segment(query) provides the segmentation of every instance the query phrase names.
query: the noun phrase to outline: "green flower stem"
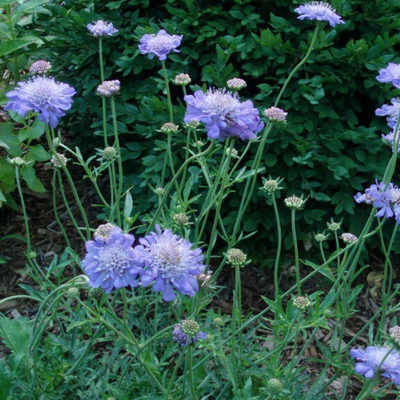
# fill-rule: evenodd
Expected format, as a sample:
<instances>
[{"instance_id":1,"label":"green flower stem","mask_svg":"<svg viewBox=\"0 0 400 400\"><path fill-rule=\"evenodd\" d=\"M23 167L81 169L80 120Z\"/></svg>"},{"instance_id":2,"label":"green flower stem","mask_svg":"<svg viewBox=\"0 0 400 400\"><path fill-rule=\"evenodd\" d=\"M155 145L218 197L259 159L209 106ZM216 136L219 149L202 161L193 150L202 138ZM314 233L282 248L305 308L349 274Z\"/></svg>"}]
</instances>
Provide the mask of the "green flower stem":
<instances>
[{"instance_id":1,"label":"green flower stem","mask_svg":"<svg viewBox=\"0 0 400 400\"><path fill-rule=\"evenodd\" d=\"M106 117L106 100L104 96L102 96L102 115L103 131L104 143L105 147L108 147L108 141ZM103 56L102 39L103 38L99 37L99 55L100 75L101 83L103 83L105 78L104 75L104 67Z\"/></svg>"},{"instance_id":2,"label":"green flower stem","mask_svg":"<svg viewBox=\"0 0 400 400\"><path fill-rule=\"evenodd\" d=\"M190 375L189 376L189 380L190 386L191 396L193 400L197 400L196 390L195 390L193 374L192 355L192 349L190 343L190 337L188 334L188 339L186 355L185 370L184 376Z\"/></svg>"},{"instance_id":3,"label":"green flower stem","mask_svg":"<svg viewBox=\"0 0 400 400\"><path fill-rule=\"evenodd\" d=\"M168 150L166 150L164 157L163 165L162 170L160 183L160 187L163 188L164 186L166 171L167 166L168 162Z\"/></svg>"},{"instance_id":4,"label":"green flower stem","mask_svg":"<svg viewBox=\"0 0 400 400\"><path fill-rule=\"evenodd\" d=\"M52 187L52 200L54 215L58 225L62 233L68 247L71 247L69 239L67 234L62 223L58 214L57 207L56 197L57 177L57 172L54 168L53 172Z\"/></svg>"},{"instance_id":5,"label":"green flower stem","mask_svg":"<svg viewBox=\"0 0 400 400\"><path fill-rule=\"evenodd\" d=\"M289 375L293 370L295 366L296 357L298 340L298 335L300 331L301 323L301 318L302 314L299 309L298 311L297 309L297 314L295 319L296 321L295 331L293 340L293 344L292 355L289 368L288 367Z\"/></svg>"},{"instance_id":6,"label":"green flower stem","mask_svg":"<svg viewBox=\"0 0 400 400\"><path fill-rule=\"evenodd\" d=\"M323 247L323 243L321 242L319 242L319 247L323 262L326 262L326 258L325 253Z\"/></svg>"},{"instance_id":7,"label":"green flower stem","mask_svg":"<svg viewBox=\"0 0 400 400\"><path fill-rule=\"evenodd\" d=\"M60 147L67 151L75 157L79 163L84 169L87 175L94 187L96 191L96 193L99 197L103 204L106 208L111 208L107 201L105 199L97 183L97 181L92 172L81 156L79 155L68 147L61 143L60 142L59 147Z\"/></svg>"},{"instance_id":8,"label":"green flower stem","mask_svg":"<svg viewBox=\"0 0 400 400\"><path fill-rule=\"evenodd\" d=\"M41 302L43 302L43 300L36 297L31 296L27 295L14 295L16 296L11 296L0 300L0 305L9 301L21 299L26 299Z\"/></svg>"},{"instance_id":9,"label":"green flower stem","mask_svg":"<svg viewBox=\"0 0 400 400\"><path fill-rule=\"evenodd\" d=\"M297 290L298 296L301 296L300 272L300 268L299 255L297 239L296 228L296 210L292 208L291 213L291 222L293 241L295 259L296 275L296 280Z\"/></svg>"},{"instance_id":10,"label":"green flower stem","mask_svg":"<svg viewBox=\"0 0 400 400\"><path fill-rule=\"evenodd\" d=\"M340 249L339 240L338 236L337 231L334 231L335 240L336 248L339 252ZM337 270L339 270L341 262L341 260L339 256L337 259Z\"/></svg>"},{"instance_id":11,"label":"green flower stem","mask_svg":"<svg viewBox=\"0 0 400 400\"><path fill-rule=\"evenodd\" d=\"M226 356L225 353L224 347L228 340L231 340L229 339L224 340L226 341L222 341L221 331L219 327L218 328L218 334L219 352L217 352L217 354L225 368L228 374L233 387L236 391L238 381L236 377L237 376L236 371L236 366L237 365L233 364L230 366ZM233 352L233 349L230 350Z\"/></svg>"},{"instance_id":12,"label":"green flower stem","mask_svg":"<svg viewBox=\"0 0 400 400\"><path fill-rule=\"evenodd\" d=\"M280 257L282 245L282 231L281 227L280 216L276 201L275 194L271 192L271 197L272 199L274 212L277 225L278 242L277 247L274 266L274 285L275 301L277 301L279 296L279 275Z\"/></svg>"},{"instance_id":13,"label":"green flower stem","mask_svg":"<svg viewBox=\"0 0 400 400\"><path fill-rule=\"evenodd\" d=\"M160 203L159 204L147 231L146 235L153 229L156 223L158 217L164 205L173 186L186 166L191 162L211 152L213 147L214 147L215 141L212 141L210 145L204 152L194 155L185 161L179 169L175 175L169 183L165 190L165 193Z\"/></svg>"},{"instance_id":14,"label":"green flower stem","mask_svg":"<svg viewBox=\"0 0 400 400\"><path fill-rule=\"evenodd\" d=\"M118 225L121 226L121 215L119 205L122 193L123 185L123 171L121 153L119 139L116 113L114 97L110 98L111 105L113 124L115 143L115 147L117 152L118 170L118 174L119 182L118 186L117 195L115 199L115 208L117 212L117 217Z\"/></svg>"},{"instance_id":15,"label":"green flower stem","mask_svg":"<svg viewBox=\"0 0 400 400\"><path fill-rule=\"evenodd\" d=\"M175 176L176 173L175 172L173 159L172 152L172 133L168 133L167 136L167 152L169 160L171 172L172 176ZM181 193L178 182L176 180L175 182L175 187L177 191L179 198L181 198Z\"/></svg>"},{"instance_id":16,"label":"green flower stem","mask_svg":"<svg viewBox=\"0 0 400 400\"><path fill-rule=\"evenodd\" d=\"M86 241L85 237L82 232L80 227L79 227L75 218L69 205L68 199L66 197L63 185L61 174L59 170L57 170L56 173L58 177L59 186L60 188L60 192L68 214L78 234L84 242Z\"/></svg>"},{"instance_id":17,"label":"green flower stem","mask_svg":"<svg viewBox=\"0 0 400 400\"><path fill-rule=\"evenodd\" d=\"M110 177L110 190L111 210L109 220L113 222L113 215L116 208L116 200L118 197L118 188L116 176L115 161L113 160L110 165L109 175Z\"/></svg>"},{"instance_id":18,"label":"green flower stem","mask_svg":"<svg viewBox=\"0 0 400 400\"><path fill-rule=\"evenodd\" d=\"M187 136L185 152L185 158L183 159L187 160L189 156L190 141L192 129L190 128L188 128L186 137ZM182 177L179 193L182 193L186 182L187 166L186 167L183 172Z\"/></svg>"},{"instance_id":19,"label":"green flower stem","mask_svg":"<svg viewBox=\"0 0 400 400\"><path fill-rule=\"evenodd\" d=\"M234 145L234 138L231 138L227 143L224 150L223 158L221 162L221 165L225 164L225 157L226 159L226 166L224 169L220 187L218 199L217 201L215 215L213 225L210 236L210 239L206 254L205 261L206 265L210 264L211 253L216 241L217 237L217 227L221 209L224 197L225 190L227 186L227 180L231 155L232 150ZM215 180L214 188L217 186L220 179L218 175ZM226 154L226 150L229 142L229 147L228 154Z\"/></svg>"},{"instance_id":20,"label":"green flower stem","mask_svg":"<svg viewBox=\"0 0 400 400\"><path fill-rule=\"evenodd\" d=\"M384 240L381 230L380 233L382 249L385 255L385 260L383 277L382 288L382 315L379 324L377 332L377 339L378 341L383 331L387 316L387 308L389 303L388 298L389 298L392 285L393 275L393 266L390 259L390 254L395 240L398 232L398 224L396 223L394 227L390 241L386 250Z\"/></svg>"},{"instance_id":21,"label":"green flower stem","mask_svg":"<svg viewBox=\"0 0 400 400\"><path fill-rule=\"evenodd\" d=\"M86 213L82 205L78 195L76 189L74 182L67 168L57 153L52 143L52 137L55 137L53 128L52 130L51 128L52 134L51 136L50 130L48 124L46 124L46 135L48 143L49 148L51 152L55 157L58 161L62 168L66 176L75 200L80 211L85 227L87 240L91 239L90 238L90 228Z\"/></svg>"},{"instance_id":22,"label":"green flower stem","mask_svg":"<svg viewBox=\"0 0 400 400\"><path fill-rule=\"evenodd\" d=\"M166 391L165 394L164 400L170 400L170 397L169 397L175 382L175 378L177 374L177 372L182 362L183 357L185 353L184 351L181 351L172 374Z\"/></svg>"},{"instance_id":23,"label":"green flower stem","mask_svg":"<svg viewBox=\"0 0 400 400\"><path fill-rule=\"evenodd\" d=\"M167 94L167 98L169 114L169 122L174 123L173 109L172 104L170 89L169 82L168 74L166 68L165 62L164 60L160 62L162 66L165 83Z\"/></svg>"},{"instance_id":24,"label":"green flower stem","mask_svg":"<svg viewBox=\"0 0 400 400\"><path fill-rule=\"evenodd\" d=\"M103 38L99 37L99 56L100 74L101 82L103 82L105 78L104 77L104 71L103 54L102 43L102 39Z\"/></svg>"}]
</instances>

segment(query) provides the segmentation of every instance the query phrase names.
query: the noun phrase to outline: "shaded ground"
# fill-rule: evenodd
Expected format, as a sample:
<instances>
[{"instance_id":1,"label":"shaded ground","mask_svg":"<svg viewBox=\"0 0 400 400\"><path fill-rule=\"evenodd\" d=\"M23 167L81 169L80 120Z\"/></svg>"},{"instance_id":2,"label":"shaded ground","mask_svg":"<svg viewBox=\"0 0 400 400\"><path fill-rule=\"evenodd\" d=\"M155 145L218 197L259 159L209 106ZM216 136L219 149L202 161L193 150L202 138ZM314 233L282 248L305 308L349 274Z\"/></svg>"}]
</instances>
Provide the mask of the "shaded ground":
<instances>
[{"instance_id":1,"label":"shaded ground","mask_svg":"<svg viewBox=\"0 0 400 400\"><path fill-rule=\"evenodd\" d=\"M46 185L47 193L41 194L34 193L25 188L24 195L30 220L32 247L37 253L39 264L47 267L55 255L61 255L65 248L65 243L57 225L51 203L51 184L53 171L44 164L37 164L38 177ZM0 242L0 254L8 259L7 264L0 264L0 299L23 293L19 285L23 283L32 286L36 286L35 282L26 275L25 268L25 256L26 244L12 236L8 239ZM360 282L366 286L358 300L358 311L345 327L344 343L352 339L360 329L376 312L380 306L380 292L383 264L380 259L372 260L372 266L364 275L360 276ZM260 296L273 297L272 271L263 271L252 265L242 269L243 312L261 312L265 307L265 303ZM218 285L223 286L222 292L213 302L212 306L227 314L232 313L232 293L234 286L234 270L226 267L219 276ZM0 211L0 237L11 235L25 236L22 212L2 207ZM330 346L332 338L332 330L321 330L317 333L317 338L305 352L303 364L311 377L319 375L321 364L304 360L311 357L317 360L322 358L317 341ZM75 229L68 217L59 192L57 192L57 209L71 241L71 246L78 255L83 256L84 248L82 241L75 233ZM16 300L0 304L0 312L10 317L16 318L21 315L33 317L37 310L36 304ZM81 177L81 170L71 165L71 171L75 178L79 196L87 208L93 209L89 204L96 203L96 199L88 189L86 183ZM281 290L287 290L294 285L294 277L290 268L283 271L280 277ZM306 292L325 291L329 289L323 281L314 279L307 284ZM361 385L357 378L353 378L349 383L355 395L360 389ZM258 334L265 336L265 346L270 346L271 340L270 331L260 329ZM91 226L96 227L99 223L94 213L89 216ZM367 333L359 338L357 344L368 345ZM338 379L332 383L332 387L340 392L342 381ZM75 204L72 193L66 190L70 204ZM397 397L389 391L386 400L393 400ZM71 208L79 221L77 206ZM399 270L396 266L394 279L395 283ZM0 357L5 350L0 342ZM330 328L337 323L333 318L330 322ZM67 270L66 274L72 276L72 270ZM286 357L290 357L291 351L289 347ZM347 399L352 399L356 396L348 395ZM398 259L393 262L398 266Z\"/></svg>"}]
</instances>

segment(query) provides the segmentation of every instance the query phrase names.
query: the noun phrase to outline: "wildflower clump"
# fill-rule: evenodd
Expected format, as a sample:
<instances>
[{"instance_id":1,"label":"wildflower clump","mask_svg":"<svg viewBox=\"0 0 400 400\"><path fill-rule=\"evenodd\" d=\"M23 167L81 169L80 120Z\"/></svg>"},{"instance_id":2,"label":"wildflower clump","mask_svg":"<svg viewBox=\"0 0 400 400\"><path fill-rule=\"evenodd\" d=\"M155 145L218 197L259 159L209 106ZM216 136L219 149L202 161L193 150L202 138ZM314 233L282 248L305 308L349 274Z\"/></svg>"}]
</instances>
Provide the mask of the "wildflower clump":
<instances>
[{"instance_id":1,"label":"wildflower clump","mask_svg":"<svg viewBox=\"0 0 400 400\"><path fill-rule=\"evenodd\" d=\"M167 56L171 51L178 52L177 47L179 47L183 36L173 35L168 34L165 30L161 30L156 34L147 34L143 35L138 46L141 53L144 54L149 54L149 58L153 60L154 56L158 57L160 61L166 60Z\"/></svg>"},{"instance_id":2,"label":"wildflower clump","mask_svg":"<svg viewBox=\"0 0 400 400\"><path fill-rule=\"evenodd\" d=\"M300 6L293 11L299 14L298 19L302 20L305 19L311 20L324 21L329 22L330 26L334 27L338 24L344 24L344 22L341 18L331 6L331 5L325 2L321 1L313 1Z\"/></svg>"},{"instance_id":3,"label":"wildflower clump","mask_svg":"<svg viewBox=\"0 0 400 400\"><path fill-rule=\"evenodd\" d=\"M53 168L57 168L60 169L67 164L68 160L67 159L63 154L57 153L57 155L53 155L50 161L52 162Z\"/></svg>"},{"instance_id":4,"label":"wildflower clump","mask_svg":"<svg viewBox=\"0 0 400 400\"><path fill-rule=\"evenodd\" d=\"M227 255L227 263L232 265L233 267L240 266L238 267L243 267L246 263L247 259L247 255L241 250L236 248L232 248L228 250Z\"/></svg>"},{"instance_id":5,"label":"wildflower clump","mask_svg":"<svg viewBox=\"0 0 400 400\"><path fill-rule=\"evenodd\" d=\"M30 73L36 75L44 75L51 70L52 67L50 62L48 62L44 60L37 60L39 61L35 61L31 66L29 70Z\"/></svg>"},{"instance_id":6,"label":"wildflower clump","mask_svg":"<svg viewBox=\"0 0 400 400\"><path fill-rule=\"evenodd\" d=\"M256 133L260 132L264 125L260 120L258 111L253 105L252 101L241 102L237 94L221 89L210 89L205 93L201 90L196 91L194 95L190 95L183 97L187 104L187 108L184 122L196 121L205 123L208 137L212 139L218 139L222 141L228 137L239 137L243 140L251 140L257 137Z\"/></svg>"},{"instance_id":7,"label":"wildflower clump","mask_svg":"<svg viewBox=\"0 0 400 400\"><path fill-rule=\"evenodd\" d=\"M199 325L196 321L192 320L185 320L180 323L175 325L174 324L173 335L173 340L179 344L179 345L184 346L187 344L191 344L195 343L199 339L207 339L207 334L201 331Z\"/></svg>"},{"instance_id":8,"label":"wildflower clump","mask_svg":"<svg viewBox=\"0 0 400 400\"><path fill-rule=\"evenodd\" d=\"M117 80L111 80L109 81L103 81L101 85L99 85L96 91L98 95L103 96L108 98L114 96L119 93L120 89L120 82Z\"/></svg>"},{"instance_id":9,"label":"wildflower clump","mask_svg":"<svg viewBox=\"0 0 400 400\"><path fill-rule=\"evenodd\" d=\"M188 85L191 81L191 79L189 75L184 73L180 73L182 74L179 74L174 78L172 82L176 85L180 86L184 86Z\"/></svg>"},{"instance_id":10,"label":"wildflower clump","mask_svg":"<svg viewBox=\"0 0 400 400\"><path fill-rule=\"evenodd\" d=\"M23 117L30 111L39 113L39 120L48 123L53 128L57 127L60 117L65 115L64 111L69 110L73 102L72 97L76 92L72 87L67 84L58 82L51 78L40 76L36 76L26 82L19 82L17 87L12 91L5 94L10 100L3 109L7 110L11 110Z\"/></svg>"},{"instance_id":11,"label":"wildflower clump","mask_svg":"<svg viewBox=\"0 0 400 400\"><path fill-rule=\"evenodd\" d=\"M136 256L142 260L144 271L141 277L141 283L144 288L153 284L153 290L157 292L162 292L164 301L171 301L175 299L176 295L174 289L179 293L190 296L194 296L199 289L197 276L203 273L205 267L202 263L203 259L203 255L200 248L192 249L192 244L188 241L174 234L168 229L162 230L157 224L156 231L139 240L140 244L135 249Z\"/></svg>"},{"instance_id":12,"label":"wildflower clump","mask_svg":"<svg viewBox=\"0 0 400 400\"><path fill-rule=\"evenodd\" d=\"M393 381L394 385L400 385L400 355L396 350L392 350L387 347L370 346L365 349L366 350L353 348L350 352L351 357L355 359L356 363L355 367L355 371L369 379L373 378L378 367L380 365L379 371L381 375Z\"/></svg>"},{"instance_id":13,"label":"wildflower clump","mask_svg":"<svg viewBox=\"0 0 400 400\"><path fill-rule=\"evenodd\" d=\"M100 38L108 36L112 36L119 31L114 27L112 23L105 21L99 20L88 25L87 23L87 28L91 34L95 37Z\"/></svg>"}]
</instances>

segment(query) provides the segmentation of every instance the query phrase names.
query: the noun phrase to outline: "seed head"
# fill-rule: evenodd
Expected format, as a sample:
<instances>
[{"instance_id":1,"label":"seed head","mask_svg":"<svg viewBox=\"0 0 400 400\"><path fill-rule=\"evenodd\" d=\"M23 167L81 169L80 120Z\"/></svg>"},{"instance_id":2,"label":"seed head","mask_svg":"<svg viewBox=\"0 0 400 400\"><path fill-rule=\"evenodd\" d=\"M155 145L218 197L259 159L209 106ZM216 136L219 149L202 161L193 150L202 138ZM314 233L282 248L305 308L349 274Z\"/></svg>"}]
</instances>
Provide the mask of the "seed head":
<instances>
[{"instance_id":1,"label":"seed head","mask_svg":"<svg viewBox=\"0 0 400 400\"><path fill-rule=\"evenodd\" d=\"M60 139L57 137L58 138L54 138L52 142L53 147L56 148L58 147L60 143Z\"/></svg>"},{"instance_id":2,"label":"seed head","mask_svg":"<svg viewBox=\"0 0 400 400\"><path fill-rule=\"evenodd\" d=\"M51 159L51 163L53 164L53 168L57 168L61 170L62 166L66 166L68 160L67 159L63 154L57 153L57 157L56 155L53 155Z\"/></svg>"},{"instance_id":3,"label":"seed head","mask_svg":"<svg viewBox=\"0 0 400 400\"><path fill-rule=\"evenodd\" d=\"M340 236L341 238L345 244L350 244L354 242L358 239L356 236L351 233L344 233Z\"/></svg>"},{"instance_id":4,"label":"seed head","mask_svg":"<svg viewBox=\"0 0 400 400\"><path fill-rule=\"evenodd\" d=\"M303 208L305 204L305 200L296 196L290 196L284 200L286 206L291 209L294 210L299 210Z\"/></svg>"},{"instance_id":5,"label":"seed head","mask_svg":"<svg viewBox=\"0 0 400 400\"><path fill-rule=\"evenodd\" d=\"M211 279L212 275L212 271L208 270L207 273L200 274L197 278L198 281L201 287L207 288L210 284Z\"/></svg>"},{"instance_id":6,"label":"seed head","mask_svg":"<svg viewBox=\"0 0 400 400\"><path fill-rule=\"evenodd\" d=\"M225 325L225 321L220 317L216 317L215 319L214 317L213 323L216 327L220 328L224 326Z\"/></svg>"},{"instance_id":7,"label":"seed head","mask_svg":"<svg viewBox=\"0 0 400 400\"><path fill-rule=\"evenodd\" d=\"M109 80L111 81L106 81L102 82L102 84L98 86L97 90L97 94L101 96L108 97L106 98L112 97L119 93L120 89L120 84L119 80Z\"/></svg>"},{"instance_id":8,"label":"seed head","mask_svg":"<svg viewBox=\"0 0 400 400\"><path fill-rule=\"evenodd\" d=\"M191 79L189 75L184 73L180 73L182 74L177 75L173 81L173 83L177 85L184 86L188 85L191 81Z\"/></svg>"},{"instance_id":9,"label":"seed head","mask_svg":"<svg viewBox=\"0 0 400 400\"><path fill-rule=\"evenodd\" d=\"M242 79L238 78L234 78L227 81L227 87L230 89L237 90L237 91L242 89L247 86L247 83Z\"/></svg>"},{"instance_id":10,"label":"seed head","mask_svg":"<svg viewBox=\"0 0 400 400\"><path fill-rule=\"evenodd\" d=\"M287 112L283 112L285 111L281 109L276 107L270 107L264 111L264 115L271 121L275 122L286 123L286 120Z\"/></svg>"},{"instance_id":11,"label":"seed head","mask_svg":"<svg viewBox=\"0 0 400 400\"><path fill-rule=\"evenodd\" d=\"M267 387L268 391L272 394L277 394L282 390L283 386L282 382L279 379L275 378L270 378L267 383Z\"/></svg>"},{"instance_id":12,"label":"seed head","mask_svg":"<svg viewBox=\"0 0 400 400\"><path fill-rule=\"evenodd\" d=\"M106 292L100 287L91 287L89 290L89 297L94 299L98 301L102 299L103 295Z\"/></svg>"},{"instance_id":13,"label":"seed head","mask_svg":"<svg viewBox=\"0 0 400 400\"><path fill-rule=\"evenodd\" d=\"M244 266L247 260L247 256L242 250L235 248L231 248L227 253L227 263L230 264L235 267L237 266L241 267Z\"/></svg>"},{"instance_id":14,"label":"seed head","mask_svg":"<svg viewBox=\"0 0 400 400\"><path fill-rule=\"evenodd\" d=\"M173 218L174 221L177 225L182 226L186 226L189 224L189 220L186 214L182 213L177 213Z\"/></svg>"},{"instance_id":15,"label":"seed head","mask_svg":"<svg viewBox=\"0 0 400 400\"><path fill-rule=\"evenodd\" d=\"M105 223L107 224L102 224L98 226L98 227L94 233L94 238L96 239L98 238L103 240L104 242L109 237L113 228L115 228L115 226L114 225L110 223Z\"/></svg>"},{"instance_id":16,"label":"seed head","mask_svg":"<svg viewBox=\"0 0 400 400\"><path fill-rule=\"evenodd\" d=\"M104 160L109 161L113 160L116 156L117 154L117 150L113 147L109 146L109 147L104 148L102 152L102 156Z\"/></svg>"},{"instance_id":17,"label":"seed head","mask_svg":"<svg viewBox=\"0 0 400 400\"><path fill-rule=\"evenodd\" d=\"M172 133L177 133L179 129L179 126L178 126L173 123L168 122L164 124L163 124L160 130L161 130L161 132L169 134Z\"/></svg>"},{"instance_id":18,"label":"seed head","mask_svg":"<svg viewBox=\"0 0 400 400\"><path fill-rule=\"evenodd\" d=\"M44 60L40 60L35 62L30 66L29 72L35 75L44 75L49 71L50 71L52 67L50 63Z\"/></svg>"},{"instance_id":19,"label":"seed head","mask_svg":"<svg viewBox=\"0 0 400 400\"><path fill-rule=\"evenodd\" d=\"M297 296L293 301L293 305L301 311L306 311L307 309L310 305L311 304L308 298L303 296Z\"/></svg>"},{"instance_id":20,"label":"seed head","mask_svg":"<svg viewBox=\"0 0 400 400\"><path fill-rule=\"evenodd\" d=\"M190 320L185 320L181 322L181 328L183 333L187 335L194 336L199 332L200 327L198 323L196 321L189 319Z\"/></svg>"},{"instance_id":21,"label":"seed head","mask_svg":"<svg viewBox=\"0 0 400 400\"><path fill-rule=\"evenodd\" d=\"M15 157L9 160L10 164L15 166L17 167L21 167L25 165L27 163L20 157Z\"/></svg>"},{"instance_id":22,"label":"seed head","mask_svg":"<svg viewBox=\"0 0 400 400\"><path fill-rule=\"evenodd\" d=\"M234 148L231 149L231 151L228 147L226 150L226 154L229 156L230 153L231 158L236 159L238 159L239 158L238 151Z\"/></svg>"}]
</instances>

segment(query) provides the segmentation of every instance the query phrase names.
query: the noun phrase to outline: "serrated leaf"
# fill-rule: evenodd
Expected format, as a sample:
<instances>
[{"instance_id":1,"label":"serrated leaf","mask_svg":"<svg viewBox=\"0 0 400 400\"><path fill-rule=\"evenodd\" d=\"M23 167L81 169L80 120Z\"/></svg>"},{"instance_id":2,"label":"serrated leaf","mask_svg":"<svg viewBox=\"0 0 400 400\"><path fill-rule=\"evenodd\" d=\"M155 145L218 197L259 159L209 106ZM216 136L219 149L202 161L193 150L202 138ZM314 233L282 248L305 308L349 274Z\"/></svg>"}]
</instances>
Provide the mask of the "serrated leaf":
<instances>
[{"instance_id":1,"label":"serrated leaf","mask_svg":"<svg viewBox=\"0 0 400 400\"><path fill-rule=\"evenodd\" d=\"M11 387L11 378L10 373L7 368L4 362L2 360L0 363L0 400L7 400L8 395L10 387Z\"/></svg>"},{"instance_id":2,"label":"serrated leaf","mask_svg":"<svg viewBox=\"0 0 400 400\"><path fill-rule=\"evenodd\" d=\"M0 334L6 347L10 349L14 353L21 353L27 355L31 337L32 331L32 324L33 322L26 317L22 317L15 319L11 320L5 317L0 319Z\"/></svg>"}]
</instances>

